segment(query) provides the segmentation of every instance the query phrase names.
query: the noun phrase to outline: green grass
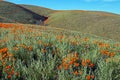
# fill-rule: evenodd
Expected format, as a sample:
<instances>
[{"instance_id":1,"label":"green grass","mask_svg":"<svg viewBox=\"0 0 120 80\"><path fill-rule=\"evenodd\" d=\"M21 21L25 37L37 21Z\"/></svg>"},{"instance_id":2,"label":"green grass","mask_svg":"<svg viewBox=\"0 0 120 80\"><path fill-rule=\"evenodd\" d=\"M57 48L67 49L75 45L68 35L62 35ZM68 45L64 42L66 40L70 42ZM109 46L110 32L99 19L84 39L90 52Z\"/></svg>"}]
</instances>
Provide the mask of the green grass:
<instances>
[{"instance_id":1,"label":"green grass","mask_svg":"<svg viewBox=\"0 0 120 80\"><path fill-rule=\"evenodd\" d=\"M22 27L18 28L17 26L14 28L7 28L9 29L4 28L0 28L0 37L1 41L0 42L0 70L2 70L2 77L0 74L0 79L4 80L8 80L10 74L12 80L63 80L90 80L85 77L89 75L94 75L94 79L91 78L91 80L119 80L120 76L120 71L119 73L120 67L120 44L119 42L115 42L111 40L104 40L103 38L88 34L83 34L79 32L69 30L69 31L63 29L57 28L52 28L48 26L45 29L45 26L26 25L20 24ZM115 53L114 55L110 57L110 55L101 53L101 50L109 50L106 52L110 53L108 54ZM90 59L90 63L87 63L84 67L82 61L86 60L84 59ZM76 71L78 71L78 72L82 71L82 75L78 74L79 75L72 74ZM69 67L65 69L64 65L72 65L71 69L70 67ZM74 57L74 64L69 64L69 63ZM88 66L91 63L95 64L94 65L93 67ZM12 68L14 69L14 73L8 73L12 71L13 71ZM76 63L80 64L77 66L75 66L75 62ZM8 48L8 50L1 50L5 48ZM57 68L62 64L62 68ZM20 73L18 74L20 75L16 76L16 72ZM8 55L13 54L14 56L9 57L11 56ZM4 61L6 63L3 65ZM10 68L8 67L11 66Z\"/></svg>"},{"instance_id":2,"label":"green grass","mask_svg":"<svg viewBox=\"0 0 120 80\"><path fill-rule=\"evenodd\" d=\"M9 19L8 21L7 19L7 22L11 22L9 21L10 20L11 20L11 21L21 23L26 23L27 24L28 23L35 24L37 20L39 20L43 17L33 12L31 12L31 11L24 8L18 5L8 2L4 1L0 1L0 16L5 18Z\"/></svg>"}]
</instances>

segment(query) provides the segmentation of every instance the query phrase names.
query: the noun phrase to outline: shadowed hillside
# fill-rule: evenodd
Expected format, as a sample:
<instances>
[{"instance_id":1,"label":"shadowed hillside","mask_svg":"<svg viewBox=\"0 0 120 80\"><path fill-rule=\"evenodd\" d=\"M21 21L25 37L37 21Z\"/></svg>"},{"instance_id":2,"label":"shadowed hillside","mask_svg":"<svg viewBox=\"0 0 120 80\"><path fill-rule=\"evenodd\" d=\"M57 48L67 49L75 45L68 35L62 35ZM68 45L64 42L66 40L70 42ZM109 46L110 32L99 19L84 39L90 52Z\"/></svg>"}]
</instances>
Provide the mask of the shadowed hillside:
<instances>
[{"instance_id":1,"label":"shadowed hillside","mask_svg":"<svg viewBox=\"0 0 120 80\"><path fill-rule=\"evenodd\" d=\"M13 21L21 23L30 23L35 24L36 22L36 21L40 20L44 21L44 16L42 16L38 14L36 14L36 13L29 10L18 5L11 3L3 1L1 1L0 4L0 16L3 17L10 19L12 20L10 21ZM11 22L9 21L8 21L6 22Z\"/></svg>"}]
</instances>

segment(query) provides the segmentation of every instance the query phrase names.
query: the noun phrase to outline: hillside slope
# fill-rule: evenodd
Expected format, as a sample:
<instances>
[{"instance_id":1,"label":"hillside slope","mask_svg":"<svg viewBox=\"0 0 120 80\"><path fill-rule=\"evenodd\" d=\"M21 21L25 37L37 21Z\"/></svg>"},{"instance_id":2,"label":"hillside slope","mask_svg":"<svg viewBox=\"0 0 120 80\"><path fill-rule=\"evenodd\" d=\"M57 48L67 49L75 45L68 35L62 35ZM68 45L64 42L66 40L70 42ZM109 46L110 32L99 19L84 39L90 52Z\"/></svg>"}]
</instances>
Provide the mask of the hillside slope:
<instances>
[{"instance_id":1,"label":"hillside slope","mask_svg":"<svg viewBox=\"0 0 120 80\"><path fill-rule=\"evenodd\" d=\"M110 13L101 12L89 11L59 11L61 12L57 12L53 14L51 14L51 15L47 21L47 24L53 26L60 28L63 28L72 30L76 30L81 32L94 34L100 36L110 38L115 40L119 40L120 42L120 35L117 34L120 34L120 15L118 15Z\"/></svg>"},{"instance_id":2,"label":"hillside slope","mask_svg":"<svg viewBox=\"0 0 120 80\"><path fill-rule=\"evenodd\" d=\"M12 21L18 22L21 23L32 23L33 24L37 22L35 21L42 20L43 21L44 20L44 16L39 15L34 12L31 11L20 6L9 2L3 1L1 1L0 4L0 16L3 17L10 19ZM6 21L9 22L11 21Z\"/></svg>"}]
</instances>

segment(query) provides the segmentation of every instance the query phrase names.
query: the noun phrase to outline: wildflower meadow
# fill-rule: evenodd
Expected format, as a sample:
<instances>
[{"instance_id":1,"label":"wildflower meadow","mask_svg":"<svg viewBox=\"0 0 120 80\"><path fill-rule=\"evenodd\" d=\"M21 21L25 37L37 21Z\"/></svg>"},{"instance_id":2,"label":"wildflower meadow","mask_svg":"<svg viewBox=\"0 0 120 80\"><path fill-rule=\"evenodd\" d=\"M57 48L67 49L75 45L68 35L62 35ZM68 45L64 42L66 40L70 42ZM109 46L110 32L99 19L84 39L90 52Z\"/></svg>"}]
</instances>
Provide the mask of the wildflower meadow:
<instances>
[{"instance_id":1,"label":"wildflower meadow","mask_svg":"<svg viewBox=\"0 0 120 80\"><path fill-rule=\"evenodd\" d=\"M120 43L109 40L104 39L95 37L85 34L78 33L73 31L68 31L68 32L63 29L51 28L48 26L41 26L29 25L4 23L0 23L0 80L120 80Z\"/></svg>"}]
</instances>

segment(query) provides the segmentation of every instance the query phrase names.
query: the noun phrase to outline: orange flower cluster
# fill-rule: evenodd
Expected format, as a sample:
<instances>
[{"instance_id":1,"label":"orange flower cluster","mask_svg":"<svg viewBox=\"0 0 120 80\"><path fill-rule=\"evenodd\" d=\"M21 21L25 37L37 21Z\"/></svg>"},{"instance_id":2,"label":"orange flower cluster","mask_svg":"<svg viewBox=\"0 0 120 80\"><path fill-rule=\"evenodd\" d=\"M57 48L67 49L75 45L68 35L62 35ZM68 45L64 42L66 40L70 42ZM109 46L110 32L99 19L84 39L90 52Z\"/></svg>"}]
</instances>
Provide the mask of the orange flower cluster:
<instances>
[{"instance_id":1,"label":"orange flower cluster","mask_svg":"<svg viewBox=\"0 0 120 80\"><path fill-rule=\"evenodd\" d=\"M14 70L14 62L15 58L12 56L14 55L8 52L8 48L3 48L1 49L0 50L0 60L2 64L3 68L3 70L6 74L7 72L8 77L7 75L7 78L11 78L12 77L10 76L15 74L17 77L18 75L18 72L15 73ZM10 64L12 65L7 65ZM7 63L6 61L7 59ZM17 75L16 75L16 74L17 74Z\"/></svg>"},{"instance_id":2,"label":"orange flower cluster","mask_svg":"<svg viewBox=\"0 0 120 80\"><path fill-rule=\"evenodd\" d=\"M16 25L12 24L0 23L0 28L10 28L15 26Z\"/></svg>"},{"instance_id":3,"label":"orange flower cluster","mask_svg":"<svg viewBox=\"0 0 120 80\"><path fill-rule=\"evenodd\" d=\"M106 43L99 42L98 45L100 48L110 48L110 44Z\"/></svg>"},{"instance_id":4,"label":"orange flower cluster","mask_svg":"<svg viewBox=\"0 0 120 80\"><path fill-rule=\"evenodd\" d=\"M89 60L91 59L85 59L87 60L82 59L82 66L85 66L94 67L94 64Z\"/></svg>"},{"instance_id":5,"label":"orange flower cluster","mask_svg":"<svg viewBox=\"0 0 120 80\"><path fill-rule=\"evenodd\" d=\"M79 62L78 64L77 61L79 58L78 57L78 53L75 52L75 53L68 54L67 56L63 58L62 63L62 64L58 66L58 68L60 71L63 67L65 70L69 70L67 69L72 68L72 66L78 67L79 66Z\"/></svg>"},{"instance_id":6,"label":"orange flower cluster","mask_svg":"<svg viewBox=\"0 0 120 80\"><path fill-rule=\"evenodd\" d=\"M0 49L0 55L2 53L6 53L8 50L8 48L2 48L4 49Z\"/></svg>"},{"instance_id":7,"label":"orange flower cluster","mask_svg":"<svg viewBox=\"0 0 120 80\"><path fill-rule=\"evenodd\" d=\"M66 70L67 70L71 68L76 67L76 68L80 66L80 64L78 62L79 58L78 57L78 53L76 51L75 53L71 53L67 55L67 56L63 58L62 63L62 64L58 66L58 69L61 70L62 68ZM83 72L81 70L79 71L80 70L76 70L71 73L77 76L80 75L82 75Z\"/></svg>"},{"instance_id":8,"label":"orange flower cluster","mask_svg":"<svg viewBox=\"0 0 120 80\"><path fill-rule=\"evenodd\" d=\"M110 44L108 43L101 42L96 40L95 40L94 39L93 44L97 44L99 48L110 48Z\"/></svg>"},{"instance_id":9,"label":"orange flower cluster","mask_svg":"<svg viewBox=\"0 0 120 80\"><path fill-rule=\"evenodd\" d=\"M95 76L93 75L87 75L86 78L88 80L94 79Z\"/></svg>"},{"instance_id":10,"label":"orange flower cluster","mask_svg":"<svg viewBox=\"0 0 120 80\"><path fill-rule=\"evenodd\" d=\"M16 37L18 34L17 33L19 29L22 33L25 32L25 30L26 30L30 32L30 29L26 29L26 27L22 27L24 26L22 24L18 24L6 23L0 23L0 28L8 28L6 29L10 28L11 28L11 29L10 33L14 33Z\"/></svg>"},{"instance_id":11,"label":"orange flower cluster","mask_svg":"<svg viewBox=\"0 0 120 80\"><path fill-rule=\"evenodd\" d=\"M58 66L58 70L64 69L65 70L69 70L71 68L76 67L76 68L80 66L82 66L86 67L84 66L94 67L95 66L91 61L90 59L82 59L82 62L81 63L77 62L80 60L78 56L78 53L76 52L72 53L71 53L65 56L62 60L62 64ZM80 70L74 70L72 73L77 76L80 75L82 75L83 72ZM93 78L93 76L89 77L92 78ZM80 65L80 64L81 64L82 65Z\"/></svg>"},{"instance_id":12,"label":"orange flower cluster","mask_svg":"<svg viewBox=\"0 0 120 80\"><path fill-rule=\"evenodd\" d=\"M87 41L85 42L89 41L89 39L87 36L85 39L84 37L84 41Z\"/></svg>"},{"instance_id":13,"label":"orange flower cluster","mask_svg":"<svg viewBox=\"0 0 120 80\"><path fill-rule=\"evenodd\" d=\"M76 41L72 41L71 44L73 45L77 45L80 44Z\"/></svg>"},{"instance_id":14,"label":"orange flower cluster","mask_svg":"<svg viewBox=\"0 0 120 80\"><path fill-rule=\"evenodd\" d=\"M78 75L79 74L77 70L73 72L74 75Z\"/></svg>"},{"instance_id":15,"label":"orange flower cluster","mask_svg":"<svg viewBox=\"0 0 120 80\"><path fill-rule=\"evenodd\" d=\"M64 37L62 33L61 34L56 36L56 39L60 41L61 42Z\"/></svg>"},{"instance_id":16,"label":"orange flower cluster","mask_svg":"<svg viewBox=\"0 0 120 80\"><path fill-rule=\"evenodd\" d=\"M77 76L78 75L82 75L84 73L80 70L81 71L78 71L77 70L72 73Z\"/></svg>"},{"instance_id":17,"label":"orange flower cluster","mask_svg":"<svg viewBox=\"0 0 120 80\"><path fill-rule=\"evenodd\" d=\"M12 76L13 75L18 76L19 74L19 73L14 71L14 66L12 65L13 66L7 65L9 66L5 66L7 67L3 70L7 73L7 77L9 80Z\"/></svg>"},{"instance_id":18,"label":"orange flower cluster","mask_svg":"<svg viewBox=\"0 0 120 80\"><path fill-rule=\"evenodd\" d=\"M115 56L115 52L110 52L107 50L101 50L100 53L107 56L111 57Z\"/></svg>"}]
</instances>

